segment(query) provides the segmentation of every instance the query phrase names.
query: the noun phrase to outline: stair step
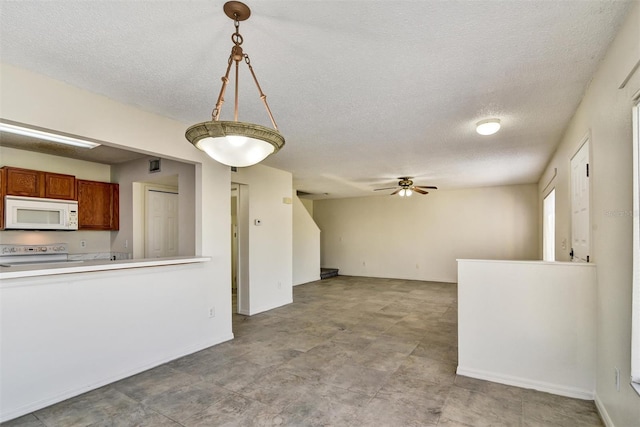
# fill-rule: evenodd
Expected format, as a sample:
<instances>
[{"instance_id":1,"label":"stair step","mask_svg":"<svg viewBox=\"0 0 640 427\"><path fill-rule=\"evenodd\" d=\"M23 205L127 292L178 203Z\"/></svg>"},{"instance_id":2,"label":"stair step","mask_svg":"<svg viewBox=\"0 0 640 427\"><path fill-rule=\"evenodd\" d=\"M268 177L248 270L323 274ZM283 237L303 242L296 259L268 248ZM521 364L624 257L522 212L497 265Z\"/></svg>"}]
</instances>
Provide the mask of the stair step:
<instances>
[{"instance_id":1,"label":"stair step","mask_svg":"<svg viewBox=\"0 0 640 427\"><path fill-rule=\"evenodd\" d=\"M321 268L321 279L325 279L333 277L338 276L338 273L339 269L331 268Z\"/></svg>"}]
</instances>

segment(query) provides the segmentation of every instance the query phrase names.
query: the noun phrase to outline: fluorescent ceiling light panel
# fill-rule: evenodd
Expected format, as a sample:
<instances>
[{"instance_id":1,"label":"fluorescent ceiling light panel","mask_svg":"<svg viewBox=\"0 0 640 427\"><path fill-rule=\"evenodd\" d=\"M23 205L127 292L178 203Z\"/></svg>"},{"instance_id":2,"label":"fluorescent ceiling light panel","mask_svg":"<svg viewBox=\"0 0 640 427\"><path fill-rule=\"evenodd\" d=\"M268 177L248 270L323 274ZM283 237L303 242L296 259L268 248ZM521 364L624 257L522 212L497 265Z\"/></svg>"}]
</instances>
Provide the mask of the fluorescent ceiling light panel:
<instances>
[{"instance_id":1,"label":"fluorescent ceiling light panel","mask_svg":"<svg viewBox=\"0 0 640 427\"><path fill-rule=\"evenodd\" d=\"M5 132L49 141L82 148L92 149L101 145L101 144L82 139L40 130L33 129L21 126L0 122L0 132Z\"/></svg>"}]
</instances>

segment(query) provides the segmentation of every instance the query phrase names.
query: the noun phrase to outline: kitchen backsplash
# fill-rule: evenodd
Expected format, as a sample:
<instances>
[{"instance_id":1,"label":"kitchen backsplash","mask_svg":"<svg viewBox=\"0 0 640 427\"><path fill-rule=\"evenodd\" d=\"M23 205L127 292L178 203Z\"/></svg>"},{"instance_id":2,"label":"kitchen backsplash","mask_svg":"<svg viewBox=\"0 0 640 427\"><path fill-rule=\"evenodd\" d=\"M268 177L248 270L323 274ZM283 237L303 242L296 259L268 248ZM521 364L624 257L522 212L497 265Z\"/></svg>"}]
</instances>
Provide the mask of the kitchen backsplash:
<instances>
[{"instance_id":1,"label":"kitchen backsplash","mask_svg":"<svg viewBox=\"0 0 640 427\"><path fill-rule=\"evenodd\" d=\"M68 259L73 261L102 260L123 260L132 259L132 254L125 252L96 252L92 253L68 254Z\"/></svg>"}]
</instances>

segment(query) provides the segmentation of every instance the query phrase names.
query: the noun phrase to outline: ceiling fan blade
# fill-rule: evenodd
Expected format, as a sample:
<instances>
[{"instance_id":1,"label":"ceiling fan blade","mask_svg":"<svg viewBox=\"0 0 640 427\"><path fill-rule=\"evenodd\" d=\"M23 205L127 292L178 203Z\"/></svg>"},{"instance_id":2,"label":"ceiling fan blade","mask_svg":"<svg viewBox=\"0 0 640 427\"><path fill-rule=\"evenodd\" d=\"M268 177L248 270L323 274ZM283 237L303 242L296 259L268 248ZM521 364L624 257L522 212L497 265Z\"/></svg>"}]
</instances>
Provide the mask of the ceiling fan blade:
<instances>
[{"instance_id":1,"label":"ceiling fan blade","mask_svg":"<svg viewBox=\"0 0 640 427\"><path fill-rule=\"evenodd\" d=\"M372 191L375 191L388 190L397 188L395 185L394 187L380 188L375 189Z\"/></svg>"},{"instance_id":2,"label":"ceiling fan blade","mask_svg":"<svg viewBox=\"0 0 640 427\"><path fill-rule=\"evenodd\" d=\"M390 194L393 195L394 195L398 193L402 190L402 188L398 188L397 190Z\"/></svg>"},{"instance_id":3,"label":"ceiling fan blade","mask_svg":"<svg viewBox=\"0 0 640 427\"><path fill-rule=\"evenodd\" d=\"M428 192L421 189L417 187L413 187L412 190L418 193L423 194L428 194Z\"/></svg>"},{"instance_id":4,"label":"ceiling fan blade","mask_svg":"<svg viewBox=\"0 0 640 427\"><path fill-rule=\"evenodd\" d=\"M413 186L417 188L430 189L437 189L437 187L433 186Z\"/></svg>"}]
</instances>

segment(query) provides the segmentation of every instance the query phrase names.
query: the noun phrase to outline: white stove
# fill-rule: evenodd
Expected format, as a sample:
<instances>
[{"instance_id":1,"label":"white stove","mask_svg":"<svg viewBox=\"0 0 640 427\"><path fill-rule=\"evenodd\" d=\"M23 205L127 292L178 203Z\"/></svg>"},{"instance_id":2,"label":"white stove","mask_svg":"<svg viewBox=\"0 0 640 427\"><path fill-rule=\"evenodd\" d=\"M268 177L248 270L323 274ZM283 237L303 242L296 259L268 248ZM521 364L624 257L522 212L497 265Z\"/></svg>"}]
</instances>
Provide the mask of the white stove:
<instances>
[{"instance_id":1,"label":"white stove","mask_svg":"<svg viewBox=\"0 0 640 427\"><path fill-rule=\"evenodd\" d=\"M16 245L4 244L0 245L0 266L7 267L20 265L21 266L36 264L59 263L78 262L68 260L68 245L65 243L56 243L54 244L22 245Z\"/></svg>"}]
</instances>

